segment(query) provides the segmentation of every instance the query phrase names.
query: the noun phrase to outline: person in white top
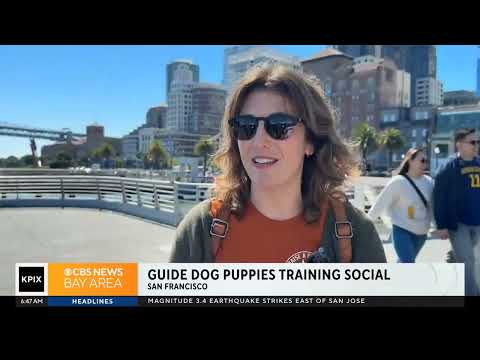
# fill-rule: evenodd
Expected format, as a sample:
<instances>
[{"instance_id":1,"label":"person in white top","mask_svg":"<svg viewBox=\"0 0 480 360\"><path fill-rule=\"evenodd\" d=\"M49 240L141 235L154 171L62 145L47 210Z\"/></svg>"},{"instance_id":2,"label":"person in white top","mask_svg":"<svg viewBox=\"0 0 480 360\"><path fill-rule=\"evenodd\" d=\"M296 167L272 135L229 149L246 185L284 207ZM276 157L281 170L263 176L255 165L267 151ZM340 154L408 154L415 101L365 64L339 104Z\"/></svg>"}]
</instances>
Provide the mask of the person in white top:
<instances>
[{"instance_id":1,"label":"person in white top","mask_svg":"<svg viewBox=\"0 0 480 360\"><path fill-rule=\"evenodd\" d=\"M390 217L393 225L392 237L395 250L401 263L413 263L424 244L432 221L432 207L431 203L434 184L432 178L425 174L427 160L423 149L415 149L411 148L406 154L398 170L398 175L393 176L377 198L376 202L368 212L369 217L374 220L385 213Z\"/></svg>"}]
</instances>

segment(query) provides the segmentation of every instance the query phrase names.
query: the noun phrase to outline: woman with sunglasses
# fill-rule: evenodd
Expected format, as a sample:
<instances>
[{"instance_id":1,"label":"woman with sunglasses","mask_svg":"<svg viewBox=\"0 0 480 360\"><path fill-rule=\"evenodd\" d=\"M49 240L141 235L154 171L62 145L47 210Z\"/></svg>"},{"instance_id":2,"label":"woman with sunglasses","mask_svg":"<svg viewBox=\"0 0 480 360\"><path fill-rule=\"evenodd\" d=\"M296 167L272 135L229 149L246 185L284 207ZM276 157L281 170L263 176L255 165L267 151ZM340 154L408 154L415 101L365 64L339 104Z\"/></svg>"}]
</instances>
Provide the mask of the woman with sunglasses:
<instances>
[{"instance_id":1,"label":"woman with sunglasses","mask_svg":"<svg viewBox=\"0 0 480 360\"><path fill-rule=\"evenodd\" d=\"M432 219L432 209L431 202L434 184L432 178L424 174L427 163L424 150L411 148L406 154L398 170L398 175L392 177L380 194L368 214L374 220L386 211L391 219L393 227L392 235L394 247L401 263L413 263L426 240Z\"/></svg>"},{"instance_id":2,"label":"woman with sunglasses","mask_svg":"<svg viewBox=\"0 0 480 360\"><path fill-rule=\"evenodd\" d=\"M194 207L178 225L175 244L170 258L170 262L277 262L386 262L384 250L373 224L366 215L345 202L345 221L335 221L329 198L355 170L355 163L349 149L336 134L332 112L321 89L314 81L303 74L279 65L268 65L250 70L239 82L227 105L223 121L223 143L214 159L222 174L216 178L212 198ZM351 245L351 257L342 257L346 242L336 242L339 237Z\"/></svg>"}]
</instances>

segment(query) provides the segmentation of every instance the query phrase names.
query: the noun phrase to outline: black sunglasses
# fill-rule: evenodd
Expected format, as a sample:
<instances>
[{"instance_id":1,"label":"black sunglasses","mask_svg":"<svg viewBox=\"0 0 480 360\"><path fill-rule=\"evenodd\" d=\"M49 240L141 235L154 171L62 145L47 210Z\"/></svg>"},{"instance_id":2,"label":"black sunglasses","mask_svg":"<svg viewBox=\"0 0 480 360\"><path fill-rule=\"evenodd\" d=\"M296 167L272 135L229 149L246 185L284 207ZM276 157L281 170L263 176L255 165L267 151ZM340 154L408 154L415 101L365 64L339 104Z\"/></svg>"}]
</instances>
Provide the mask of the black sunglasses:
<instances>
[{"instance_id":1,"label":"black sunglasses","mask_svg":"<svg viewBox=\"0 0 480 360\"><path fill-rule=\"evenodd\" d=\"M249 140L254 137L258 128L259 121L264 121L264 127L269 136L276 140L283 140L288 138L289 130L290 129L298 124L303 119L284 113L275 113L265 117L256 117L252 115L239 115L233 118L228 121L229 125L233 128L234 136L239 140Z\"/></svg>"},{"instance_id":2,"label":"black sunglasses","mask_svg":"<svg viewBox=\"0 0 480 360\"><path fill-rule=\"evenodd\" d=\"M480 142L479 140L472 140L470 141L463 141L464 143L468 143L474 146L477 144L479 144Z\"/></svg>"},{"instance_id":3,"label":"black sunglasses","mask_svg":"<svg viewBox=\"0 0 480 360\"><path fill-rule=\"evenodd\" d=\"M427 163L427 160L424 158L420 160L422 163Z\"/></svg>"}]
</instances>

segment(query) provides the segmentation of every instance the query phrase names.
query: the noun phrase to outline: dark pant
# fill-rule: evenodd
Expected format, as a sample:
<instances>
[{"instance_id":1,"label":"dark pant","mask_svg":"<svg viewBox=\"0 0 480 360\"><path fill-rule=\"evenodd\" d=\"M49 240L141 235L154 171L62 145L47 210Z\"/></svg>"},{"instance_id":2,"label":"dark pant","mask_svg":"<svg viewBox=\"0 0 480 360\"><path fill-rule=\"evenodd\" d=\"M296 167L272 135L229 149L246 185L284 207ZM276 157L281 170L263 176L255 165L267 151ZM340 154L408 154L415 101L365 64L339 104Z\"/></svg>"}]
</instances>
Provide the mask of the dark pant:
<instances>
[{"instance_id":1,"label":"dark pant","mask_svg":"<svg viewBox=\"0 0 480 360\"><path fill-rule=\"evenodd\" d=\"M427 235L418 235L411 232L395 225L393 225L393 233L392 231L393 244L399 258L398 261L400 263L414 263L417 256L426 241Z\"/></svg>"}]
</instances>

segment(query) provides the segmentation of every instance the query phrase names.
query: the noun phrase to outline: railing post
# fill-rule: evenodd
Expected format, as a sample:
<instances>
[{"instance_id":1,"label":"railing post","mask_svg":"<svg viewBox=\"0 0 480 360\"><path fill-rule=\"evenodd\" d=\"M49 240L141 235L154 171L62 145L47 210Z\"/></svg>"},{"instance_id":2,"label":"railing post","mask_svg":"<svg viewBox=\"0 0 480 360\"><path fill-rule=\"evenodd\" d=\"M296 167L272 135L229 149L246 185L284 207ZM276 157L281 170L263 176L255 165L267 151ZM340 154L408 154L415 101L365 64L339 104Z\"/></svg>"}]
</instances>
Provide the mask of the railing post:
<instances>
[{"instance_id":1,"label":"railing post","mask_svg":"<svg viewBox=\"0 0 480 360\"><path fill-rule=\"evenodd\" d=\"M16 188L15 186L16 192L16 199L19 200L18 184L18 179L16 179Z\"/></svg>"},{"instance_id":2,"label":"railing post","mask_svg":"<svg viewBox=\"0 0 480 360\"><path fill-rule=\"evenodd\" d=\"M122 196L122 200L124 204L126 203L126 199L125 188L124 182L125 181L121 180Z\"/></svg>"},{"instance_id":3,"label":"railing post","mask_svg":"<svg viewBox=\"0 0 480 360\"><path fill-rule=\"evenodd\" d=\"M139 184L137 180L136 184L137 200L137 204L138 206L142 206L141 197L140 195Z\"/></svg>"},{"instance_id":4,"label":"railing post","mask_svg":"<svg viewBox=\"0 0 480 360\"><path fill-rule=\"evenodd\" d=\"M101 194L99 184L98 178L96 178L97 195L97 198L100 202L101 198Z\"/></svg>"},{"instance_id":5,"label":"railing post","mask_svg":"<svg viewBox=\"0 0 480 360\"><path fill-rule=\"evenodd\" d=\"M180 211L178 201L178 186L176 182L174 181L172 181L173 189L174 211L175 225L177 225L178 221L180 216L179 215Z\"/></svg>"},{"instance_id":6,"label":"railing post","mask_svg":"<svg viewBox=\"0 0 480 360\"><path fill-rule=\"evenodd\" d=\"M158 210L159 210L159 204L156 185L154 182L153 187L154 201L155 205L155 209Z\"/></svg>"},{"instance_id":7,"label":"railing post","mask_svg":"<svg viewBox=\"0 0 480 360\"><path fill-rule=\"evenodd\" d=\"M65 196L64 191L63 180L64 179L60 178L61 195L62 202L64 200Z\"/></svg>"}]
</instances>

